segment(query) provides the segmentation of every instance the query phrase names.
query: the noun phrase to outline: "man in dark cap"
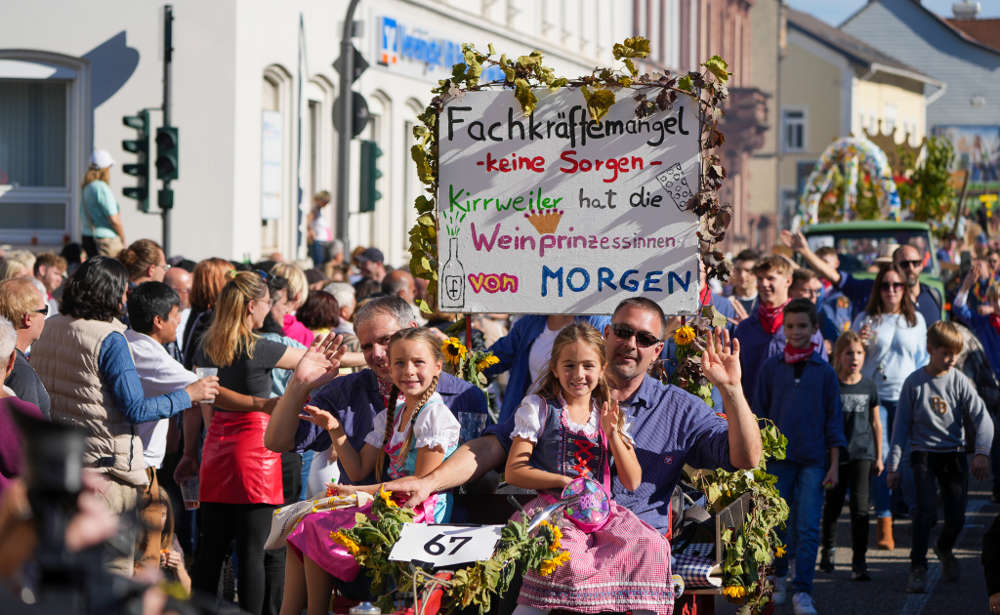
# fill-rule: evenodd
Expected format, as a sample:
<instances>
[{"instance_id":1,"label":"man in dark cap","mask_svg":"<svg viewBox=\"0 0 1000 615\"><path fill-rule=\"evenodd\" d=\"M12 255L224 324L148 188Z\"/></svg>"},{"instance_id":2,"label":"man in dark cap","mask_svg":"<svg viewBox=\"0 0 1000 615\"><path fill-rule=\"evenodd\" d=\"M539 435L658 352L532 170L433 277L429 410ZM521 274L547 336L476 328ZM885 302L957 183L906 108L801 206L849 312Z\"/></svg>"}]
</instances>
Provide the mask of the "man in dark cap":
<instances>
[{"instance_id":1,"label":"man in dark cap","mask_svg":"<svg viewBox=\"0 0 1000 615\"><path fill-rule=\"evenodd\" d=\"M386 270L384 262L384 254L377 248L371 247L366 249L356 257L361 273L361 279L354 284L356 290L365 280L370 279L381 284L382 281L386 274Z\"/></svg>"}]
</instances>

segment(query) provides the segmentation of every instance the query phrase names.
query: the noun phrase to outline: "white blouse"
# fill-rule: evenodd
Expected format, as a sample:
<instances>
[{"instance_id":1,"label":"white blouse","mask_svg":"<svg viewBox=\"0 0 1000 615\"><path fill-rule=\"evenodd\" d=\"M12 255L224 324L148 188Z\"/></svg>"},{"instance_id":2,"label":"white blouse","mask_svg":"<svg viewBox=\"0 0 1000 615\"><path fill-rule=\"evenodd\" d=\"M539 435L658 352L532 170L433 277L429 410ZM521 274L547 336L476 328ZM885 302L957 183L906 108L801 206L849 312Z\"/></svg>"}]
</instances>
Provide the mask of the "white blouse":
<instances>
[{"instance_id":1,"label":"white blouse","mask_svg":"<svg viewBox=\"0 0 1000 615\"><path fill-rule=\"evenodd\" d=\"M537 443L550 406L539 395L533 394L525 397L516 411L514 419L514 428L511 434L511 438L518 437ZM567 413L565 417L566 423L572 431L585 434L589 438L597 438L600 416L600 410L594 400L588 422L583 425L577 424L572 421ZM623 437L631 443L635 443L631 434L631 423L626 423Z\"/></svg>"},{"instance_id":2,"label":"white blouse","mask_svg":"<svg viewBox=\"0 0 1000 615\"><path fill-rule=\"evenodd\" d=\"M413 449L428 448L444 453L449 449L458 445L461 427L459 421L445 404L439 393L435 392L420 412L413 427L414 432ZM386 427L387 411L383 410L374 417L373 430L365 437L365 443L378 448L382 448ZM404 441L406 436L406 430L399 431L399 421L405 402L400 401L397 405L392 435L388 445L392 447Z\"/></svg>"}]
</instances>

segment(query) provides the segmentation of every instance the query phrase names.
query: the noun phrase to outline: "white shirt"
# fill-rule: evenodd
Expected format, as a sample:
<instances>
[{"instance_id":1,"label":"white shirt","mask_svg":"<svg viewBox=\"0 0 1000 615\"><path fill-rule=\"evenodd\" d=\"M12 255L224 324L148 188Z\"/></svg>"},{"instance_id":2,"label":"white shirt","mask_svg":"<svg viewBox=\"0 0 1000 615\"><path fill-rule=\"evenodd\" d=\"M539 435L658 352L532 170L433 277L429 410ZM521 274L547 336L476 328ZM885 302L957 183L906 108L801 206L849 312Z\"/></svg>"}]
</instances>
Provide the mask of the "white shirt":
<instances>
[{"instance_id":1,"label":"white shirt","mask_svg":"<svg viewBox=\"0 0 1000 615\"><path fill-rule=\"evenodd\" d=\"M125 333L143 389L145 397L154 397L182 389L199 378L172 358L161 344L149 336L129 328ZM147 467L159 468L165 455L167 433L169 424L169 418L136 424L136 432L142 441L144 460Z\"/></svg>"},{"instance_id":2,"label":"white shirt","mask_svg":"<svg viewBox=\"0 0 1000 615\"><path fill-rule=\"evenodd\" d=\"M537 394L532 394L525 397L516 411L514 419L514 428L510 435L511 439L515 437L520 437L536 444L541 433L551 407ZM588 421L585 425L574 423L569 417L568 413L564 416L566 424L571 431L584 434L588 437L593 438L597 436L599 428L600 410L595 399ZM634 444L631 432L631 423L626 421L622 435L625 439Z\"/></svg>"},{"instance_id":3,"label":"white shirt","mask_svg":"<svg viewBox=\"0 0 1000 615\"><path fill-rule=\"evenodd\" d=\"M411 451L423 448L439 449L442 453L459 443L461 426L456 417L444 403L439 393L435 392L428 401L425 408L420 412L413 426L413 445ZM383 409L374 419L372 431L365 437L365 443L378 448L382 448L388 413ZM399 422L405 402L400 401L396 409L393 432L388 444L390 448L405 441L407 429L399 431Z\"/></svg>"}]
</instances>

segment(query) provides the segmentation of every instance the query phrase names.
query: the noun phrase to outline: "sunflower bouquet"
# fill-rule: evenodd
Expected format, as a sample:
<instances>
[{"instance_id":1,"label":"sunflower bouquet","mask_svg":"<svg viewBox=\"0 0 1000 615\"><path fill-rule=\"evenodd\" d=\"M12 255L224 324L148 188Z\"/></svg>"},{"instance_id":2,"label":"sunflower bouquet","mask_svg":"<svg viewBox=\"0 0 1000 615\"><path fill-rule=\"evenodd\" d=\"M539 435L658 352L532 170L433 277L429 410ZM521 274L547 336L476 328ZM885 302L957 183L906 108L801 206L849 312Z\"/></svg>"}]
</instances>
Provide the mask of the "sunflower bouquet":
<instances>
[{"instance_id":1,"label":"sunflower bouquet","mask_svg":"<svg viewBox=\"0 0 1000 615\"><path fill-rule=\"evenodd\" d=\"M485 391L488 382L486 377L482 372L488 368L499 363L499 358L489 351L471 350L456 337L449 337L440 346L445 359L445 370L454 375L476 386Z\"/></svg>"},{"instance_id":2,"label":"sunflower bouquet","mask_svg":"<svg viewBox=\"0 0 1000 615\"><path fill-rule=\"evenodd\" d=\"M507 591L517 571L532 570L546 576L569 560L569 553L561 548L562 531L558 525L543 520L536 531L528 532L530 516L526 513L520 520L511 520L501 529L501 537L491 559L472 563L454 571L452 578L446 582L446 596L454 609L476 607L480 613L489 612L492 598ZM368 571L372 584L372 594L379 597L377 603L383 612L394 612L393 595L397 590L409 591L415 586L419 595L423 594L429 582L426 575L418 574L416 581L408 563L389 560L389 554L399 538L404 524L413 522L414 512L398 505L390 492L381 490L374 500L370 514L358 513L355 527L331 533L331 539L343 546L353 555L360 566Z\"/></svg>"}]
</instances>

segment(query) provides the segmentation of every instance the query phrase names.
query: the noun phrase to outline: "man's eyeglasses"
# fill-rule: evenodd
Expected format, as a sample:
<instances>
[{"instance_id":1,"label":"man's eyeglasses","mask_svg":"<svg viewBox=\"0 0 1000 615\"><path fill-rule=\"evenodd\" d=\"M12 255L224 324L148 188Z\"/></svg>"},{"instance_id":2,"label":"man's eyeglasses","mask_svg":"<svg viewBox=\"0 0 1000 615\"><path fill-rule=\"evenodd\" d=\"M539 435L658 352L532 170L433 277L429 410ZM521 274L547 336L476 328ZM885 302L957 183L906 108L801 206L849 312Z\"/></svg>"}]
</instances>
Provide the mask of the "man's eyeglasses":
<instances>
[{"instance_id":1,"label":"man's eyeglasses","mask_svg":"<svg viewBox=\"0 0 1000 615\"><path fill-rule=\"evenodd\" d=\"M904 288L904 284L901 282L882 282L880 286L882 291L897 290L901 290Z\"/></svg>"},{"instance_id":2,"label":"man's eyeglasses","mask_svg":"<svg viewBox=\"0 0 1000 615\"><path fill-rule=\"evenodd\" d=\"M34 310L35 313L38 313L47 316L50 310L49 305L46 305L42 308Z\"/></svg>"},{"instance_id":3,"label":"man's eyeglasses","mask_svg":"<svg viewBox=\"0 0 1000 615\"><path fill-rule=\"evenodd\" d=\"M901 260L899 263L900 266L906 268L915 269L922 268L923 262L922 260Z\"/></svg>"},{"instance_id":4,"label":"man's eyeglasses","mask_svg":"<svg viewBox=\"0 0 1000 615\"><path fill-rule=\"evenodd\" d=\"M643 331L638 331L629 325L622 323L612 323L611 329L615 336L623 340L627 340L635 336L638 347L646 348L652 346L660 342L659 338L650 333Z\"/></svg>"}]
</instances>

